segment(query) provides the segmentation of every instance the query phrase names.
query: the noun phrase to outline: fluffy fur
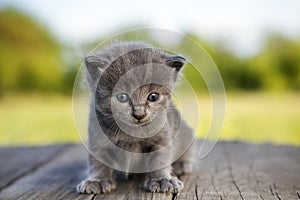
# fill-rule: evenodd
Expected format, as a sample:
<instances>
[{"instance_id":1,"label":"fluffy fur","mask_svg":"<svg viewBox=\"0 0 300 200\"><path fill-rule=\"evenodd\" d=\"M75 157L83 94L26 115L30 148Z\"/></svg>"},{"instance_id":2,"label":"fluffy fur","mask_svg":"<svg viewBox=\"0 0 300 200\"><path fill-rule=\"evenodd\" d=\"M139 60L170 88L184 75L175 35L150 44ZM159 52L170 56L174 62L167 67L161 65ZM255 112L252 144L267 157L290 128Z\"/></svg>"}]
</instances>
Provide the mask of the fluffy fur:
<instances>
[{"instance_id":1,"label":"fluffy fur","mask_svg":"<svg viewBox=\"0 0 300 200\"><path fill-rule=\"evenodd\" d=\"M116 187L112 174L114 170L99 161L96 157L104 153L99 144L99 125L109 140L118 147L129 152L142 153L146 153L153 152L171 143L172 149L167 153L159 154L156 158L152 160L151 165L155 166L161 161L167 161L172 159L175 153L183 149L181 142L174 143L173 139L178 131L184 132L185 140L192 140L193 136L193 132L181 118L171 99L171 94L172 90L175 85L178 74L186 61L183 57L169 54L148 44L141 42L127 42L123 43L118 43L89 55L85 59L85 64L87 71L87 77L90 87L92 95L90 106L89 133L89 150L94 154L89 156L88 173L88 177L77 186L78 193L104 193L109 192ZM177 192L183 188L183 183L175 176L182 174L191 172L191 161L190 150L187 150L182 156L171 165L158 170L146 173L144 181L142 185L144 189L150 192ZM126 128L134 127L147 126L151 130L160 126L159 132L147 138L147 132L145 137L136 137L125 132ZM125 74L145 64L148 66L143 70L134 72L131 76L126 77ZM153 65L161 65L169 67L171 70L163 70L158 72ZM142 82L146 82L148 84L138 85ZM125 101L120 103L120 98ZM130 94L124 97L122 94ZM155 79L155 83L150 82ZM114 156L112 152L109 156ZM157 82L164 83L159 85ZM119 122L115 121L117 117Z\"/></svg>"}]
</instances>

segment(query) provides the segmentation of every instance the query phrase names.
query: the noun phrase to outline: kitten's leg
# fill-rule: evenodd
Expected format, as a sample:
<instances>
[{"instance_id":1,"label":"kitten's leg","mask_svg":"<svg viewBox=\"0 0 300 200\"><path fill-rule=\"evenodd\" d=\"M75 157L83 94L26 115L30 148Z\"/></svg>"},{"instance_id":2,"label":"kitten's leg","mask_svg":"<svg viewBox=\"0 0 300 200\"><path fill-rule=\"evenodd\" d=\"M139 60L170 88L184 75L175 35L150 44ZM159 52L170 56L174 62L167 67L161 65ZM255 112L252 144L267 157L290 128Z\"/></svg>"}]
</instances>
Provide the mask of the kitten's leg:
<instances>
[{"instance_id":1,"label":"kitten's leg","mask_svg":"<svg viewBox=\"0 0 300 200\"><path fill-rule=\"evenodd\" d=\"M146 191L153 192L165 192L178 193L183 187L183 182L180 181L176 176L172 176L171 173L171 167L166 167L166 168L156 171L148 173L145 181L144 182L143 187Z\"/></svg>"},{"instance_id":2,"label":"kitten's leg","mask_svg":"<svg viewBox=\"0 0 300 200\"><path fill-rule=\"evenodd\" d=\"M181 157L172 164L173 170L172 170L175 174L175 175L179 176L181 175L188 174L192 173L193 167L193 165L191 157L191 151L189 148Z\"/></svg>"},{"instance_id":3,"label":"kitten's leg","mask_svg":"<svg viewBox=\"0 0 300 200\"><path fill-rule=\"evenodd\" d=\"M194 155L193 156L194 150L193 145L191 145L184 153L183 155L172 164L173 170L174 173L178 176L185 174L189 174L192 173L193 168L193 164L192 160ZM188 144L191 141L193 141L194 134L192 129L188 127L185 123L182 123L182 131L184 132L185 138L187 141ZM181 146L186 143L183 142L182 143L176 144L174 146L174 151L180 151L186 147Z\"/></svg>"},{"instance_id":4,"label":"kitten's leg","mask_svg":"<svg viewBox=\"0 0 300 200\"><path fill-rule=\"evenodd\" d=\"M172 154L167 154L164 152L159 152L161 153L154 155L156 156L151 159L148 160L152 163L148 163L153 166L158 166L162 164L164 164L161 166L168 164L170 165L166 167L159 170L150 172L146 174L146 178L143 184L143 188L147 191L152 192L169 192L176 193L183 188L183 184L176 176L172 176L171 174L172 170L171 163ZM153 150L155 150L159 149L159 146L155 146Z\"/></svg>"},{"instance_id":5,"label":"kitten's leg","mask_svg":"<svg viewBox=\"0 0 300 200\"><path fill-rule=\"evenodd\" d=\"M112 169L103 164L93 157L93 156L89 155L89 172L88 177L79 184L77 186L77 192L80 193L92 194L107 193L112 192L110 191L116 188L116 187L115 183L112 178Z\"/></svg>"}]
</instances>

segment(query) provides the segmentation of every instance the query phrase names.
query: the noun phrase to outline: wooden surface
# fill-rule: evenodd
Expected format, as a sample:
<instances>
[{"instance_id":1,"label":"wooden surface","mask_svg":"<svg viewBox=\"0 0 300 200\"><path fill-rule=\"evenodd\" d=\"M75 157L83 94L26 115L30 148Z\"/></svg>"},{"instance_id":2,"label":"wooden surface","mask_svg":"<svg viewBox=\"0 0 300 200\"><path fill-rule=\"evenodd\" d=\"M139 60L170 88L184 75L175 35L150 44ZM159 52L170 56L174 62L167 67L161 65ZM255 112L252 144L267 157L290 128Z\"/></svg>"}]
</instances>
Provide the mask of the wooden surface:
<instances>
[{"instance_id":1,"label":"wooden surface","mask_svg":"<svg viewBox=\"0 0 300 200\"><path fill-rule=\"evenodd\" d=\"M262 145L254 145L243 143L219 142L215 147L211 153L203 160L196 159L196 169L192 175L185 176L181 177L185 184L185 188L178 194L172 194L148 193L139 188L140 181L138 177L130 181L124 181L117 184L117 188L112 194L90 195L78 195L75 190L75 186L84 176L85 163L87 154L82 146L78 145L58 145L42 147L0 148L0 200L17 199L91 199L95 200L102 199L220 199L290 199L300 199L300 148L284 146L274 146L266 144Z\"/></svg>"}]
</instances>

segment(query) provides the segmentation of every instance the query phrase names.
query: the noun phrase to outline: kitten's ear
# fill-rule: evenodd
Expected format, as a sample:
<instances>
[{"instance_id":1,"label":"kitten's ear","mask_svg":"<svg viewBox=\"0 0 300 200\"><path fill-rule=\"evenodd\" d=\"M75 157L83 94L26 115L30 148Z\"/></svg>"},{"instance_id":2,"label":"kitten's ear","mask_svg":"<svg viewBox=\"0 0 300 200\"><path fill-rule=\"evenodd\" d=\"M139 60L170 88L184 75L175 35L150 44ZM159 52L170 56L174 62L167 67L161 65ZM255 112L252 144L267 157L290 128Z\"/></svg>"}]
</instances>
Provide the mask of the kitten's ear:
<instances>
[{"instance_id":1,"label":"kitten's ear","mask_svg":"<svg viewBox=\"0 0 300 200\"><path fill-rule=\"evenodd\" d=\"M178 72L180 71L180 70L186 62L186 59L184 57L177 55L170 55L166 57L166 61L167 65L173 68Z\"/></svg>"},{"instance_id":2,"label":"kitten's ear","mask_svg":"<svg viewBox=\"0 0 300 200\"><path fill-rule=\"evenodd\" d=\"M96 80L99 76L104 70L104 69L107 64L108 63L104 60L95 55L89 55L84 58L84 62L87 70L92 80Z\"/></svg>"}]
</instances>

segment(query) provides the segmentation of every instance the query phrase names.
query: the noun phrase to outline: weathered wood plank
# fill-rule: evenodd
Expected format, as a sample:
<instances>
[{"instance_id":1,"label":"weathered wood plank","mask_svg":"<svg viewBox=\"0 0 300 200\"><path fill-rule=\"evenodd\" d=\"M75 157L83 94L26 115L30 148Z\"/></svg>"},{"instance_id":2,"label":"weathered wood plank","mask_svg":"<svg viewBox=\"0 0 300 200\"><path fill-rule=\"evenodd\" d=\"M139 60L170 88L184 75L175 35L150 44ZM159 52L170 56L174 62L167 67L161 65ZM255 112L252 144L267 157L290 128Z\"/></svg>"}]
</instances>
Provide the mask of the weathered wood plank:
<instances>
[{"instance_id":1,"label":"weathered wood plank","mask_svg":"<svg viewBox=\"0 0 300 200\"><path fill-rule=\"evenodd\" d=\"M226 143L224 146L224 157L226 161L227 165L227 169L230 173L231 181L234 185L239 194L240 199L263 199L262 194L268 199L273 199L267 191L261 190L259 192L259 188L256 187L256 180L254 174L253 168L254 162L257 158L254 152L256 148L258 148L258 152L262 151L266 148L264 145L260 146L251 145L251 146L247 145L244 143L236 143L229 146Z\"/></svg>"},{"instance_id":2,"label":"weathered wood plank","mask_svg":"<svg viewBox=\"0 0 300 200\"><path fill-rule=\"evenodd\" d=\"M85 196L80 196L76 194L75 189L75 185L83 178L84 168L86 157L86 153L81 146L77 146L73 145L64 148L61 152L56 152L57 156L53 160L49 162L32 173L25 176L17 181L12 185L4 189L0 193L0 198L3 199L91 199L93 195Z\"/></svg>"},{"instance_id":3,"label":"weathered wood plank","mask_svg":"<svg viewBox=\"0 0 300 200\"><path fill-rule=\"evenodd\" d=\"M240 195L234 184L229 169L228 171L227 160L224 156L224 143L218 143L213 150L205 159L197 160L196 164L197 170L196 168L197 173L194 173L193 176L189 176L185 177L185 182L187 186L182 193L178 195L178 199L186 199L186 197L191 200L193 196L196 199L240 199ZM189 187L188 191L184 191Z\"/></svg>"},{"instance_id":4,"label":"weathered wood plank","mask_svg":"<svg viewBox=\"0 0 300 200\"><path fill-rule=\"evenodd\" d=\"M6 148L0 148L0 187L0 191L5 187L11 184L18 179L27 174L30 173L39 167L45 164L55 157L57 152L64 148L65 145L51 145L53 146L42 147L44 148L32 147L28 147Z\"/></svg>"},{"instance_id":5,"label":"weathered wood plank","mask_svg":"<svg viewBox=\"0 0 300 200\"><path fill-rule=\"evenodd\" d=\"M245 143L220 142L215 147L211 153L203 160L196 159L196 169L192 175L182 176L181 178L185 183L185 188L178 195L166 194L155 194L144 192L138 185L142 182L141 177L137 176L129 181L118 182L116 190L110 194L90 195L76 195L75 186L84 176L85 161L87 154L83 148L77 145L64 147L62 151L56 152L56 156L46 163L31 172L24 175L5 188L0 193L0 199L92 199L96 200L103 199L296 199L300 200L300 148L283 146L261 145L253 145ZM20 160L20 162L15 161L16 167L13 169L17 170L22 166L24 161ZM35 157L44 156L46 147L40 149L40 154L36 153ZM7 149L7 156L12 151L18 151L15 149ZM0 157L1 163L4 157ZM2 166L0 166L0 171L2 170Z\"/></svg>"},{"instance_id":6,"label":"weathered wood plank","mask_svg":"<svg viewBox=\"0 0 300 200\"><path fill-rule=\"evenodd\" d=\"M186 187L177 197L177 199L300 199L299 195L300 177L300 148L281 146L283 147L268 145L251 145L244 143L228 143L222 142L217 145L208 157L197 162L198 171L191 176L183 177ZM271 185L274 181L275 185Z\"/></svg>"},{"instance_id":7,"label":"weathered wood plank","mask_svg":"<svg viewBox=\"0 0 300 200\"><path fill-rule=\"evenodd\" d=\"M269 145L262 149L256 148L252 148L252 156L256 159L253 159L252 170L252 174L253 184L255 181L254 187L261 195L262 198L267 199L271 195L276 199L299 199L296 191L300 189L300 155L299 150L295 148L283 147L276 147Z\"/></svg>"}]
</instances>

